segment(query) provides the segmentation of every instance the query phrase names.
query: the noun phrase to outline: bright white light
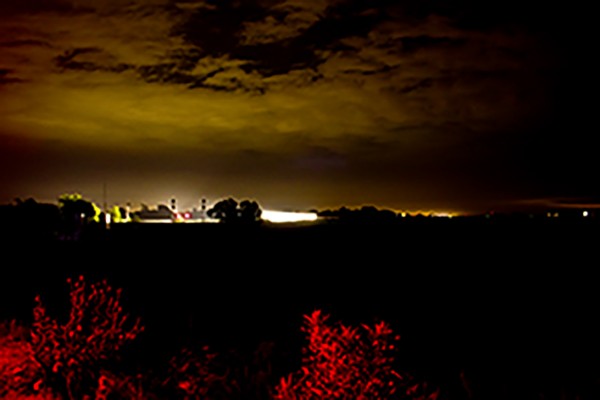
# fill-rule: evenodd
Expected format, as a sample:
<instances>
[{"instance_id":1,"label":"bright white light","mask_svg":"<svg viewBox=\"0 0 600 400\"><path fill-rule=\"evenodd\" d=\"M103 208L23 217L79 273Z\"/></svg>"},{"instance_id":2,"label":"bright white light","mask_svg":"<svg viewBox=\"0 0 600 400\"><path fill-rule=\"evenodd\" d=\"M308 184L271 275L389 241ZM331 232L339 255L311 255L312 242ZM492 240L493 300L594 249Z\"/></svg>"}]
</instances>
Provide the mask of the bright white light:
<instances>
[{"instance_id":1,"label":"bright white light","mask_svg":"<svg viewBox=\"0 0 600 400\"><path fill-rule=\"evenodd\" d=\"M433 217L444 218L449 218L449 219L453 218L454 215L452 213L446 212L435 212L431 214Z\"/></svg>"},{"instance_id":2,"label":"bright white light","mask_svg":"<svg viewBox=\"0 0 600 400\"><path fill-rule=\"evenodd\" d=\"M310 221L314 221L318 219L316 213L285 212L279 211L264 210L262 213L261 218L267 221L275 223L295 222Z\"/></svg>"},{"instance_id":3,"label":"bright white light","mask_svg":"<svg viewBox=\"0 0 600 400\"><path fill-rule=\"evenodd\" d=\"M588 211L583 211L582 215L584 216L582 217L588 217L589 215Z\"/></svg>"}]
</instances>

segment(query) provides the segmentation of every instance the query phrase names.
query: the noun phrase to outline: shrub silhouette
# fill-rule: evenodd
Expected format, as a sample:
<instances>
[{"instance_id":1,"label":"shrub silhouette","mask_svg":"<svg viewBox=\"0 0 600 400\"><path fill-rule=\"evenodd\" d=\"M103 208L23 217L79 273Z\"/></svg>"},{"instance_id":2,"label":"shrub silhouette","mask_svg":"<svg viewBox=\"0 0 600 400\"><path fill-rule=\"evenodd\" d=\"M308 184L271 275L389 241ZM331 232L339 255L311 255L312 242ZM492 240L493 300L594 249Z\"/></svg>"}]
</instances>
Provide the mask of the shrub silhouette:
<instances>
[{"instance_id":1,"label":"shrub silhouette","mask_svg":"<svg viewBox=\"0 0 600 400\"><path fill-rule=\"evenodd\" d=\"M75 281L69 280L70 288L70 310L67 322L61 323L47 315L46 309L38 295L36 299L31 339L34 360L42 367L42 380L52 389L65 398L74 399L93 392L104 379L103 369L110 369L108 363L116 359L121 348L127 343L135 339L142 330L139 319L130 324L128 315L123 312L120 303L120 289L114 290L104 281L87 285L83 277Z\"/></svg>"},{"instance_id":2,"label":"shrub silhouette","mask_svg":"<svg viewBox=\"0 0 600 400\"><path fill-rule=\"evenodd\" d=\"M428 395L422 394L421 385L411 383L411 378L399 374L393 368L395 344L399 339L385 322L381 322L371 327L364 324L359 328L338 324L334 325L328 324L329 317L317 310L310 315L305 315L305 324L301 330L306 333L308 344L303 350L302 369L283 378L275 389L274 400L312 400L323 399L384 400L408 398L413 399L437 399L437 392Z\"/></svg>"}]
</instances>

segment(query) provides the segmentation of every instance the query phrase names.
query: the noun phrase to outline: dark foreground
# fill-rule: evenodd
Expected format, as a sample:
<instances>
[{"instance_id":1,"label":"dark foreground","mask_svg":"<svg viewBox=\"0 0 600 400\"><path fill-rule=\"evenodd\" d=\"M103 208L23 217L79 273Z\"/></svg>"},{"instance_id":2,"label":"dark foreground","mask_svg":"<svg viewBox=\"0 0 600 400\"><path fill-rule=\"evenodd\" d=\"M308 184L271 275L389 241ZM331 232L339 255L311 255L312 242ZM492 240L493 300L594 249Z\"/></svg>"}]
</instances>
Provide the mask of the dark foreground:
<instances>
[{"instance_id":1,"label":"dark foreground","mask_svg":"<svg viewBox=\"0 0 600 400\"><path fill-rule=\"evenodd\" d=\"M214 348L250 351L263 342L275 342L278 352L277 369L291 372L300 358L302 316L318 308L347 324L357 324L385 320L402 336L398 358L402 368L441 388L446 398L461 399L470 398L464 382L470 382L473 398L500 399L578 398L600 398L600 328L596 327L600 309L597 274L600 232L597 224L567 223L470 223L445 221L388 226L360 225L324 225L290 228L258 227L231 227L220 225L121 225L80 242L60 242L11 240L9 235L4 239L0 281L0 320L15 319L29 323L35 294L40 294L59 311L67 295L66 277L83 275L89 280L107 279L114 287L122 287L124 300L132 315L140 316L146 328L135 349L141 361L190 343L205 343Z\"/></svg>"}]
</instances>

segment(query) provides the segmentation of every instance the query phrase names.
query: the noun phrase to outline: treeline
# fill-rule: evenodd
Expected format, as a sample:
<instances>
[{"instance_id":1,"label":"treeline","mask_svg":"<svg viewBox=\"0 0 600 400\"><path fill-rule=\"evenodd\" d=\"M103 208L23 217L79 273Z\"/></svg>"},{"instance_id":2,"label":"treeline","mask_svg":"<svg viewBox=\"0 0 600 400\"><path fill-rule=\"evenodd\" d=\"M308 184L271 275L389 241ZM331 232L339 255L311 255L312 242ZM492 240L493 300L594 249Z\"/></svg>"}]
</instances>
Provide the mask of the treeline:
<instances>
[{"instance_id":1,"label":"treeline","mask_svg":"<svg viewBox=\"0 0 600 400\"><path fill-rule=\"evenodd\" d=\"M58 199L57 204L41 203L32 198L24 200L16 199L13 204L5 205L0 205L0 219L2 223L0 230L0 237L15 239L61 240L74 241L85 239L96 239L105 232L108 225L107 220L115 223L128 222L139 222L141 211L129 213L125 208L116 206L104 211L92 201L85 199L77 193L61 195ZM207 211L207 216L228 224L257 224L261 222L262 209L256 201L250 200L244 200L239 202L231 197L218 202ZM159 205L160 215L179 223L179 215L164 205Z\"/></svg>"},{"instance_id":2,"label":"treeline","mask_svg":"<svg viewBox=\"0 0 600 400\"><path fill-rule=\"evenodd\" d=\"M116 205L108 210L102 210L93 202L76 193L60 195L56 204L38 202L32 198L25 200L18 199L11 205L0 205L0 237L14 239L55 240L78 241L84 239L96 239L106 233L107 219L115 223L143 221L153 218L170 219L174 222L184 222L183 216L193 213L177 213L165 205L160 205L156 211L150 211L146 208L141 211L132 212ZM506 226L553 226L574 225L586 227L597 226L600 221L595 210L583 211L574 209L533 213L496 213L492 212L471 216L460 216L437 214L413 214L368 205L358 208L341 207L337 209L311 210L319 216L320 225L334 225L415 226L451 226L455 227ZM247 199L240 201L230 197L219 201L206 211L203 218L214 219L228 225L259 225L263 222L261 207L257 201Z\"/></svg>"},{"instance_id":3,"label":"treeline","mask_svg":"<svg viewBox=\"0 0 600 400\"><path fill-rule=\"evenodd\" d=\"M97 236L103 229L104 214L99 207L92 202L84 199L78 194L65 194L59 197L57 204L39 203L34 199L30 198L26 200L17 199L14 204L0 206L0 218L3 223L1 234L6 237L14 239L23 238L45 240L51 239L78 240L85 236Z\"/></svg>"},{"instance_id":4,"label":"treeline","mask_svg":"<svg viewBox=\"0 0 600 400\"><path fill-rule=\"evenodd\" d=\"M429 217L423 214L412 215L405 212L395 213L397 212L387 209L380 209L372 205L369 205L359 208L352 209L345 207L338 208L340 209L316 211L319 217L348 223L362 223L385 224L395 223L401 220L404 221L408 220L421 221L428 219Z\"/></svg>"}]
</instances>

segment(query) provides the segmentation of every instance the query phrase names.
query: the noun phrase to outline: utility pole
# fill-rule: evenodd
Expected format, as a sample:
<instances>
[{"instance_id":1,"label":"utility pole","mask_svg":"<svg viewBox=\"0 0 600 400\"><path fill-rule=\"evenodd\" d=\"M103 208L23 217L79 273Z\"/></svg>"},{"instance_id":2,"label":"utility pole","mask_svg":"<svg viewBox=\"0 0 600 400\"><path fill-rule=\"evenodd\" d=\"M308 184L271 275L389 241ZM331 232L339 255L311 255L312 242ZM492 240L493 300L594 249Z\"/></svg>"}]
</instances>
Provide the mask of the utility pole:
<instances>
[{"instance_id":1,"label":"utility pole","mask_svg":"<svg viewBox=\"0 0 600 400\"><path fill-rule=\"evenodd\" d=\"M107 185L105 180L103 183L103 202L104 222L105 228L108 229L110 228L110 222L111 224L110 215L107 209Z\"/></svg>"},{"instance_id":2,"label":"utility pole","mask_svg":"<svg viewBox=\"0 0 600 400\"><path fill-rule=\"evenodd\" d=\"M103 183L103 210L106 214L107 210L107 185L105 180Z\"/></svg>"}]
</instances>

